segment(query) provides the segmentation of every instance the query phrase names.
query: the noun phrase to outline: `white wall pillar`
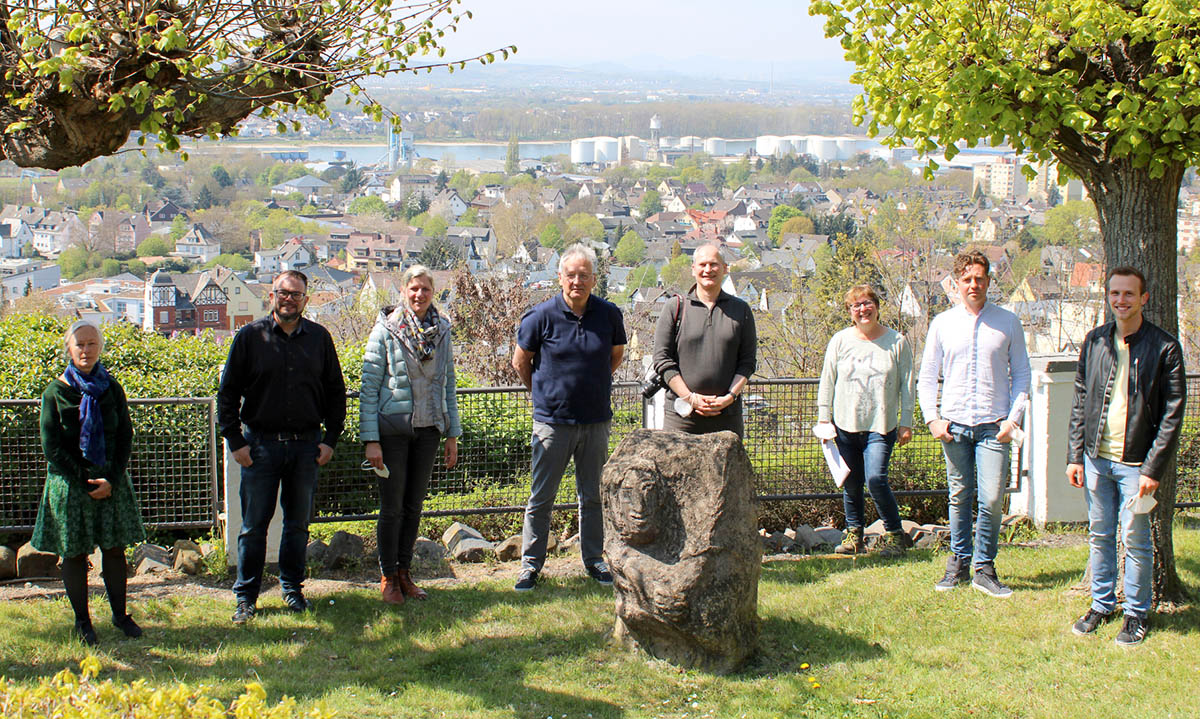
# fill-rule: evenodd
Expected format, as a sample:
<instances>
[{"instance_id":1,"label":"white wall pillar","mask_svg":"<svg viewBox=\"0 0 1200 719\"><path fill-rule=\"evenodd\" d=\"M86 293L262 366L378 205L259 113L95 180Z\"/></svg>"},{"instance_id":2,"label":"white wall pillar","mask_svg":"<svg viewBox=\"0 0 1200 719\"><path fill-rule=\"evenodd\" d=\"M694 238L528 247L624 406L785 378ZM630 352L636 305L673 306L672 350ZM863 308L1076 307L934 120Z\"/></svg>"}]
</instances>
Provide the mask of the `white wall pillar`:
<instances>
[{"instance_id":1,"label":"white wall pillar","mask_svg":"<svg viewBox=\"0 0 1200 719\"><path fill-rule=\"evenodd\" d=\"M1087 514L1084 490L1071 487L1065 477L1069 422L1074 391L1074 382L1077 354L1031 356L1032 377L1031 396L1026 425L1026 455L1028 474L1019 491L1010 498L1010 512L1028 517L1040 528L1051 522L1086 522Z\"/></svg>"},{"instance_id":2,"label":"white wall pillar","mask_svg":"<svg viewBox=\"0 0 1200 719\"><path fill-rule=\"evenodd\" d=\"M226 512L225 516L224 537L228 566L236 567L238 558L238 537L242 523L242 515L240 501L241 466L235 461L227 444L222 439L221 443L224 450L224 466L225 474L224 487ZM282 510L277 504L275 513L269 526L267 538L266 563L277 563L282 530Z\"/></svg>"}]
</instances>

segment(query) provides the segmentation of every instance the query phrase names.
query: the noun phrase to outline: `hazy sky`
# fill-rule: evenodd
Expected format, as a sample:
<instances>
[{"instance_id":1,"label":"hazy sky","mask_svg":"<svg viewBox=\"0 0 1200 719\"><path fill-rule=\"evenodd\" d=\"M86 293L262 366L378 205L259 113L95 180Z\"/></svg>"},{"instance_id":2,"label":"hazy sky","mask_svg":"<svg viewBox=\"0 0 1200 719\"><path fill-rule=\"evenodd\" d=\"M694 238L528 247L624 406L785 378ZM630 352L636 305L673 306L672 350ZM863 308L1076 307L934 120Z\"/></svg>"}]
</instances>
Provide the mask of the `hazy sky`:
<instances>
[{"instance_id":1,"label":"hazy sky","mask_svg":"<svg viewBox=\"0 0 1200 719\"><path fill-rule=\"evenodd\" d=\"M523 63L577 65L607 61L633 67L652 63L653 58L678 62L691 59L722 60L731 66L731 74L768 74L773 63L777 72L794 73L801 67L815 74L849 76L849 67L842 59L840 44L823 36L823 18L810 17L806 0L745 0L739 3L726 0L610 0L599 2L580 2L576 0L465 0L462 6L475 13L446 44L451 54L472 54L514 43L519 51L514 60Z\"/></svg>"}]
</instances>

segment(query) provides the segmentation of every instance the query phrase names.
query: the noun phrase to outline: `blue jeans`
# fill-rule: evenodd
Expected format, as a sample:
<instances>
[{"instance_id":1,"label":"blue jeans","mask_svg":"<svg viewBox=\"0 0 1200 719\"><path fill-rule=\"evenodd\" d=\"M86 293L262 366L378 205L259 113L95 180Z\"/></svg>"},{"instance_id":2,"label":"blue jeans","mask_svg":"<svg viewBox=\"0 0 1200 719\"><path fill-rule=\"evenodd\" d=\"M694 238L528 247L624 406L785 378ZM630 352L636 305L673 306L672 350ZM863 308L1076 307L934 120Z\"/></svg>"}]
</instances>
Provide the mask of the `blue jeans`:
<instances>
[{"instance_id":1,"label":"blue jeans","mask_svg":"<svg viewBox=\"0 0 1200 719\"><path fill-rule=\"evenodd\" d=\"M278 565L283 594L300 590L305 576L306 553L309 536L308 530L318 473L317 457L319 440L280 440L262 439L248 433L252 465L242 468L239 492L242 511L242 525L238 540L238 577L233 589L238 601L256 602L260 592L265 561L267 532L278 502L284 515Z\"/></svg>"},{"instance_id":2,"label":"blue jeans","mask_svg":"<svg viewBox=\"0 0 1200 719\"><path fill-rule=\"evenodd\" d=\"M843 485L843 499L847 527L862 528L864 524L864 483L868 489L888 533L902 530L897 503L890 487L888 479L888 466L897 436L896 428L886 434L874 432L848 432L836 427L836 442L839 452L848 465L850 472Z\"/></svg>"},{"instance_id":3,"label":"blue jeans","mask_svg":"<svg viewBox=\"0 0 1200 719\"><path fill-rule=\"evenodd\" d=\"M1095 611L1107 614L1116 609L1117 552L1116 539L1118 519L1125 551L1124 613L1142 618L1148 615L1151 605L1153 553L1149 514L1135 514L1123 506L1133 497L1137 496L1140 482L1140 468L1101 458L1085 457L1086 498L1088 506L1092 607Z\"/></svg>"},{"instance_id":4,"label":"blue jeans","mask_svg":"<svg viewBox=\"0 0 1200 719\"><path fill-rule=\"evenodd\" d=\"M951 552L961 560L970 560L976 570L981 564L992 564L997 556L1005 486L1007 485L1011 445L996 439L999 429L999 422L969 426L951 422L948 429L952 437L951 441L943 442L943 450L946 461L949 490L949 521L951 533ZM974 543L972 539L972 524L975 520ZM978 502L977 519L974 512L976 498Z\"/></svg>"},{"instance_id":5,"label":"blue jeans","mask_svg":"<svg viewBox=\"0 0 1200 719\"><path fill-rule=\"evenodd\" d=\"M570 459L574 458L579 515L580 549L584 566L590 566L602 560L603 552L602 508L599 490L601 471L608 455L609 422L582 424L550 424L535 421L532 434L532 475L531 492L524 517L522 539L522 568L540 571L544 564L550 528L551 513L561 480Z\"/></svg>"}]
</instances>

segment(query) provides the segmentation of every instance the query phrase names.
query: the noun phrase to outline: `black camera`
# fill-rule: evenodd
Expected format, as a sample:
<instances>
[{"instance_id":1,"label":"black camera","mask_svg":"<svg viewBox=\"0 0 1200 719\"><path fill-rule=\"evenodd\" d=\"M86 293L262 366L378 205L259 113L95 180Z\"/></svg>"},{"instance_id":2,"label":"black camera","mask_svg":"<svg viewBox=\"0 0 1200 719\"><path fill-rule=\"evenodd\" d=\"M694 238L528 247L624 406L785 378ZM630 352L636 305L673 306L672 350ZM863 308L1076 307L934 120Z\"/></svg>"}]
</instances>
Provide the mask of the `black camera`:
<instances>
[{"instance_id":1,"label":"black camera","mask_svg":"<svg viewBox=\"0 0 1200 719\"><path fill-rule=\"evenodd\" d=\"M660 374L652 367L647 370L641 384L642 396L646 399L650 399L659 391L667 387Z\"/></svg>"}]
</instances>

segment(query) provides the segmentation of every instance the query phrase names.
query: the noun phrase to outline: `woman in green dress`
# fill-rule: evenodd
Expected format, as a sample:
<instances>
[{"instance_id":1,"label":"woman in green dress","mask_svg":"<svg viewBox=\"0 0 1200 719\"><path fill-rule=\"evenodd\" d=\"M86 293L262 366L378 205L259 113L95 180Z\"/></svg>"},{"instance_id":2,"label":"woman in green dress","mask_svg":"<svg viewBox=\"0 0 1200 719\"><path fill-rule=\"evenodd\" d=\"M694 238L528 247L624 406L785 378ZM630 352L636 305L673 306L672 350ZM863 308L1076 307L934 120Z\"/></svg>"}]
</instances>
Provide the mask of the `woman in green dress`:
<instances>
[{"instance_id":1,"label":"woman in green dress","mask_svg":"<svg viewBox=\"0 0 1200 719\"><path fill-rule=\"evenodd\" d=\"M62 375L52 381L42 395L40 430L48 467L46 482L31 543L38 550L61 555L63 584L74 613L76 635L89 646L98 643L88 610L88 556L98 545L101 550L104 583L113 614L112 623L128 637L138 638L143 632L126 611L127 571L124 546L145 540L140 513L127 470L132 448L132 429L124 390L98 361L105 342L98 326L79 320L66 331L64 342L68 363Z\"/></svg>"}]
</instances>

